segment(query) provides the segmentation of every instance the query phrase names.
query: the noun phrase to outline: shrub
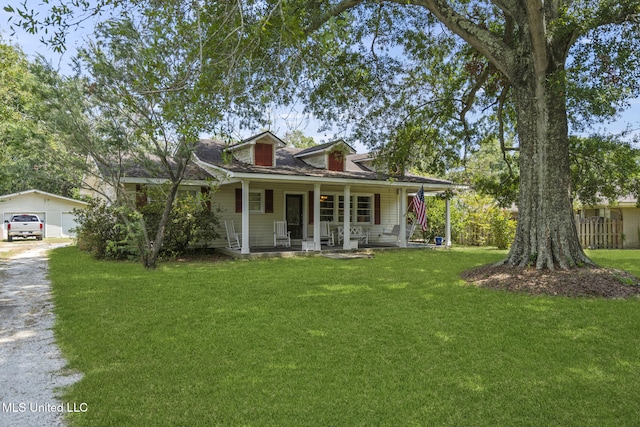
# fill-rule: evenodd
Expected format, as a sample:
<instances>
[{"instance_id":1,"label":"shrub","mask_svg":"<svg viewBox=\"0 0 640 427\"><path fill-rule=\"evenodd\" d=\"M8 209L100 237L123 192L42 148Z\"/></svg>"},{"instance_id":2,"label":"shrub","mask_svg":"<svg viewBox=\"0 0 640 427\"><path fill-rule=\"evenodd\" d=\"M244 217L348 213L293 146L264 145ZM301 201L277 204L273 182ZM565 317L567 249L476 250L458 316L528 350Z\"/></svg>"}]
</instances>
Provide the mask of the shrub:
<instances>
[{"instance_id":1,"label":"shrub","mask_svg":"<svg viewBox=\"0 0 640 427\"><path fill-rule=\"evenodd\" d=\"M125 248L123 243L127 238L126 228L122 224L114 207L109 205L98 199L92 199L89 203L88 207L84 209L74 209L74 213L78 224L77 233L77 243L79 248L92 254L95 258L102 259L125 259L131 255Z\"/></svg>"},{"instance_id":2,"label":"shrub","mask_svg":"<svg viewBox=\"0 0 640 427\"><path fill-rule=\"evenodd\" d=\"M199 197L186 196L176 200L170 215L166 228L161 252L162 256L178 256L184 254L190 245L199 244L204 244L219 237L218 229L219 223L217 212L210 210ZM148 204L140 209L150 237L155 238L164 207L164 201L159 201Z\"/></svg>"},{"instance_id":3,"label":"shrub","mask_svg":"<svg viewBox=\"0 0 640 427\"><path fill-rule=\"evenodd\" d=\"M150 239L155 239L164 207L164 201L159 199L142 207L138 211L123 207L117 208L95 199L90 202L89 208L74 211L79 225L77 232L79 248L90 253L98 259L112 259L117 260L138 257L139 239L144 239L141 224L143 224ZM198 244L205 244L218 237L219 221L217 211L213 211L198 197L189 196L175 200L165 231L161 252L162 257L174 257L184 254L191 245ZM127 217L127 224L123 219Z\"/></svg>"}]
</instances>

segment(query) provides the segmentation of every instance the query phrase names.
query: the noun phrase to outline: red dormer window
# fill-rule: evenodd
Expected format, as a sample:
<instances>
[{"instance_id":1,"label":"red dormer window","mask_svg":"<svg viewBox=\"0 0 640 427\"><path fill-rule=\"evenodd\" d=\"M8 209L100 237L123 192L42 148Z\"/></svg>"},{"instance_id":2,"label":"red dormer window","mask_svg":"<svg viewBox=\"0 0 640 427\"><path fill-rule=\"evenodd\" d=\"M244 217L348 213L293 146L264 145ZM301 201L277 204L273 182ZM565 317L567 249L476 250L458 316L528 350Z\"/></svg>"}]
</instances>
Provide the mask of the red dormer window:
<instances>
[{"instance_id":1,"label":"red dormer window","mask_svg":"<svg viewBox=\"0 0 640 427\"><path fill-rule=\"evenodd\" d=\"M273 166L273 144L257 143L255 145L255 165L260 166Z\"/></svg>"},{"instance_id":2,"label":"red dormer window","mask_svg":"<svg viewBox=\"0 0 640 427\"><path fill-rule=\"evenodd\" d=\"M328 158L328 170L335 171L344 171L344 155L341 153L331 152L333 153L329 153Z\"/></svg>"}]
</instances>

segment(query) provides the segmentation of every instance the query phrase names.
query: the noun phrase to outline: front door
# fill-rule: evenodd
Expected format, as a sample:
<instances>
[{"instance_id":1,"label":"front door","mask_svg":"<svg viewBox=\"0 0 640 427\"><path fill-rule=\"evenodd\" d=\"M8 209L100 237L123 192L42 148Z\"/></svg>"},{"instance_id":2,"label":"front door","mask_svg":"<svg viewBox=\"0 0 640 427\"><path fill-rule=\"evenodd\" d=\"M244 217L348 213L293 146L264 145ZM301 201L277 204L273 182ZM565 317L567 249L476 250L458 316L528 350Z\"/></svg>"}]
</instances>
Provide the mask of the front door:
<instances>
[{"instance_id":1,"label":"front door","mask_svg":"<svg viewBox=\"0 0 640 427\"><path fill-rule=\"evenodd\" d=\"M286 197L286 218L288 229L291 233L291 239L302 239L303 225L303 195L288 194Z\"/></svg>"}]
</instances>

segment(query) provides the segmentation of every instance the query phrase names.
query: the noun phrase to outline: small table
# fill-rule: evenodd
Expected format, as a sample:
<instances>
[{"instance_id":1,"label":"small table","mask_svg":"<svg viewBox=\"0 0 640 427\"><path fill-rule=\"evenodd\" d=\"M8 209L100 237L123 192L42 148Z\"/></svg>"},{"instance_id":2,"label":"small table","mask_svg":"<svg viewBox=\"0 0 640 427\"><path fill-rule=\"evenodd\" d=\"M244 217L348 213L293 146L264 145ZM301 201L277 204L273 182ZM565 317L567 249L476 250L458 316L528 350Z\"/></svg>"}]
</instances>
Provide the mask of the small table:
<instances>
[{"instance_id":1,"label":"small table","mask_svg":"<svg viewBox=\"0 0 640 427\"><path fill-rule=\"evenodd\" d=\"M315 242L312 240L302 240L302 250L307 252L311 250L311 251L315 250Z\"/></svg>"},{"instance_id":2,"label":"small table","mask_svg":"<svg viewBox=\"0 0 640 427\"><path fill-rule=\"evenodd\" d=\"M360 238L351 238L349 248L352 249L356 249L356 251L359 247L359 242Z\"/></svg>"}]
</instances>

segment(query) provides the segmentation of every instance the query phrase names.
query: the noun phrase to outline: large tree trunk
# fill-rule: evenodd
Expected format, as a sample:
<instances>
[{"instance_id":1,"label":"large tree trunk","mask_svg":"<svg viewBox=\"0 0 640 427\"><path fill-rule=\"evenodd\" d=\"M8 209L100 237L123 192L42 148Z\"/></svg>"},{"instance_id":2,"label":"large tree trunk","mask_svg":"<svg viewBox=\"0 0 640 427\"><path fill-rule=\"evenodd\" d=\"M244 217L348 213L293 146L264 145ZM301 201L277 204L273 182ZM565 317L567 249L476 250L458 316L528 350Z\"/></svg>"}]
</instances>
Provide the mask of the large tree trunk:
<instances>
[{"instance_id":1,"label":"large tree trunk","mask_svg":"<svg viewBox=\"0 0 640 427\"><path fill-rule=\"evenodd\" d=\"M514 85L517 114L517 127L520 146L520 186L518 224L515 240L505 263L517 266L534 266L538 269L570 268L591 263L579 243L570 194L570 181L567 116L562 73L557 70L548 70L536 76L533 67L523 67L527 69Z\"/></svg>"}]
</instances>

